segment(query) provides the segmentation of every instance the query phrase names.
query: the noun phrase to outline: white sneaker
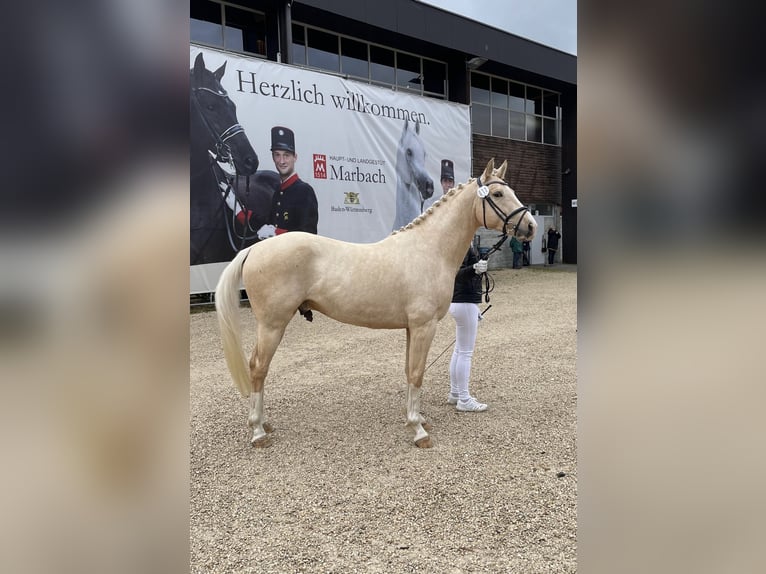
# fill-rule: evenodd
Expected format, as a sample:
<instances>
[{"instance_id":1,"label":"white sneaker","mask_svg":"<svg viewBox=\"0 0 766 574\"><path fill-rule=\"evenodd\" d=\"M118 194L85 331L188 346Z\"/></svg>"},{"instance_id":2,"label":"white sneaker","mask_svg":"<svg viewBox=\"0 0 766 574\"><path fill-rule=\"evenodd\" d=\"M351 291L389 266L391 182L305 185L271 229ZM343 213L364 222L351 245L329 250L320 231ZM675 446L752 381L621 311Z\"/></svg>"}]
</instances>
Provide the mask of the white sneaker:
<instances>
[{"instance_id":1,"label":"white sneaker","mask_svg":"<svg viewBox=\"0 0 766 574\"><path fill-rule=\"evenodd\" d=\"M452 405L456 405L458 401L458 397L452 393L449 393L447 400L447 404Z\"/></svg>"},{"instance_id":2,"label":"white sneaker","mask_svg":"<svg viewBox=\"0 0 766 574\"><path fill-rule=\"evenodd\" d=\"M486 411L489 405L478 402L474 397L469 397L469 399L465 401L458 401L456 407L457 411L464 412L479 412Z\"/></svg>"}]
</instances>

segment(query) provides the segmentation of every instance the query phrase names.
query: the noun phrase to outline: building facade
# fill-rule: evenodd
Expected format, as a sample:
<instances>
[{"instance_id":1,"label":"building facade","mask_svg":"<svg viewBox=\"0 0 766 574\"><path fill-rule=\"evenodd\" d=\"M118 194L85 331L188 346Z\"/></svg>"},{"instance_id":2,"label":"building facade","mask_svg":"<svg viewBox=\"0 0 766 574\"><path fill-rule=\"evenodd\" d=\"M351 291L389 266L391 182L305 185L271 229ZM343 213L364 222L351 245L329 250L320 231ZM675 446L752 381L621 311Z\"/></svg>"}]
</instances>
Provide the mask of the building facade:
<instances>
[{"instance_id":1,"label":"building facade","mask_svg":"<svg viewBox=\"0 0 766 574\"><path fill-rule=\"evenodd\" d=\"M190 40L195 44L327 73L428 98L435 98L471 106L471 176L480 175L489 159L508 160L507 181L542 225L539 242L550 224L556 225L563 237L558 258L565 263L577 263L576 170L576 57L414 0L301 0L240 0L236 1L190 0ZM493 234L482 232L482 246L495 242ZM532 262L543 262L539 248ZM492 259L502 265L508 264L503 256Z\"/></svg>"}]
</instances>

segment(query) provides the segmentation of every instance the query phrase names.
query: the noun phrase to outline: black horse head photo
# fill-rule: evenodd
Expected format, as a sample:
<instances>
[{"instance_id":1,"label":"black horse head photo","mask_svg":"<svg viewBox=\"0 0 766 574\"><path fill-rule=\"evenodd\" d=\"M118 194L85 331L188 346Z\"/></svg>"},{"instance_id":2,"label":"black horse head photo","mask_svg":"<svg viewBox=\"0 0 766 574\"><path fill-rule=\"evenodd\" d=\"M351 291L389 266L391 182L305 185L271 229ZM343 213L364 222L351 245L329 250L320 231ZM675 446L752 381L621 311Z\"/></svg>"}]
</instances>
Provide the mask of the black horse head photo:
<instances>
[{"instance_id":1,"label":"black horse head photo","mask_svg":"<svg viewBox=\"0 0 766 574\"><path fill-rule=\"evenodd\" d=\"M190 257L190 265L228 261L240 250L257 240L256 230L265 222L273 191L279 187L279 176L273 172L255 173L259 165L258 157L237 117L236 107L221 84L226 68L226 61L215 71L208 70L201 52L196 58L190 73Z\"/></svg>"}]
</instances>

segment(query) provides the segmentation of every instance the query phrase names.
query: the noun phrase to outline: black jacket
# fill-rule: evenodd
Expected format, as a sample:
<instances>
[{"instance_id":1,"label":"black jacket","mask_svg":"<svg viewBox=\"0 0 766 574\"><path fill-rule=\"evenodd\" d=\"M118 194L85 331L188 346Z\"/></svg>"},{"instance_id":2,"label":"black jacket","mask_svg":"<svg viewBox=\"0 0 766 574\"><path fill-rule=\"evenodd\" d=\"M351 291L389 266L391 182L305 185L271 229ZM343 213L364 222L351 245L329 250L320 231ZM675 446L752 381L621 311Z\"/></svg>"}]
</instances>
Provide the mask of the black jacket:
<instances>
[{"instance_id":1,"label":"black jacket","mask_svg":"<svg viewBox=\"0 0 766 574\"><path fill-rule=\"evenodd\" d=\"M561 234L557 231L551 228L547 233L547 249L554 250L558 250L559 240Z\"/></svg>"},{"instance_id":2,"label":"black jacket","mask_svg":"<svg viewBox=\"0 0 766 574\"><path fill-rule=\"evenodd\" d=\"M452 302L459 303L481 303L482 289L481 276L476 274L473 266L479 259L478 252L472 244L465 256L460 268L456 274Z\"/></svg>"},{"instance_id":3,"label":"black jacket","mask_svg":"<svg viewBox=\"0 0 766 574\"><path fill-rule=\"evenodd\" d=\"M280 190L275 192L272 198L272 212L270 220L276 227L289 231L301 231L316 234L318 221L318 205L316 196L312 187L307 183L297 178L287 180Z\"/></svg>"}]
</instances>

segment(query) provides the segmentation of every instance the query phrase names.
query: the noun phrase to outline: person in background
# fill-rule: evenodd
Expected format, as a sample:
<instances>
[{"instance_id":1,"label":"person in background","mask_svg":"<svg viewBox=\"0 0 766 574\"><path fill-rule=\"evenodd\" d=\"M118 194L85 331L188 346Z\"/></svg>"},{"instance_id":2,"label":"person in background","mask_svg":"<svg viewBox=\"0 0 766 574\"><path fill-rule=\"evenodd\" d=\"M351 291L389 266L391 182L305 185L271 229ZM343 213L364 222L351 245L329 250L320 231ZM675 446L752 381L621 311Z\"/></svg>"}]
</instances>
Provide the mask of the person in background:
<instances>
[{"instance_id":1,"label":"person in background","mask_svg":"<svg viewBox=\"0 0 766 574\"><path fill-rule=\"evenodd\" d=\"M435 194L430 198L423 202L422 209L421 211L425 211L443 195L455 186L454 165L453 161L448 159L443 159L441 162L440 179L442 190L442 194Z\"/></svg>"},{"instance_id":2,"label":"person in background","mask_svg":"<svg viewBox=\"0 0 766 574\"><path fill-rule=\"evenodd\" d=\"M523 247L522 242L515 236L511 236L510 245L513 254L513 258L512 269L522 269L522 262Z\"/></svg>"},{"instance_id":3,"label":"person in background","mask_svg":"<svg viewBox=\"0 0 766 574\"><path fill-rule=\"evenodd\" d=\"M449 311L456 323L456 334L455 345L450 363L450 392L447 400L448 404L456 405L456 409L461 412L479 412L487 410L487 404L481 403L469 394L469 384L472 360L479 322L481 318L478 305L482 299L481 275L487 271L487 261L479 258L478 251L472 242L456 275L453 292L453 296Z\"/></svg>"},{"instance_id":4,"label":"person in background","mask_svg":"<svg viewBox=\"0 0 766 574\"><path fill-rule=\"evenodd\" d=\"M288 128L281 126L274 126L271 131L271 148L273 161L281 180L280 190L273 194L269 222L263 225L257 232L258 238L262 240L289 231L301 231L316 234L318 221L318 202L312 186L300 179L295 171L295 164L297 160L294 132Z\"/></svg>"},{"instance_id":5,"label":"person in background","mask_svg":"<svg viewBox=\"0 0 766 574\"><path fill-rule=\"evenodd\" d=\"M561 235L556 229L553 225L548 229L547 236L547 245L546 243L548 258L548 263L552 265L554 263L554 259L559 246L559 242Z\"/></svg>"},{"instance_id":6,"label":"person in background","mask_svg":"<svg viewBox=\"0 0 766 574\"><path fill-rule=\"evenodd\" d=\"M530 241L522 241L522 246L523 250L522 257L522 262L523 266L530 266Z\"/></svg>"}]
</instances>

